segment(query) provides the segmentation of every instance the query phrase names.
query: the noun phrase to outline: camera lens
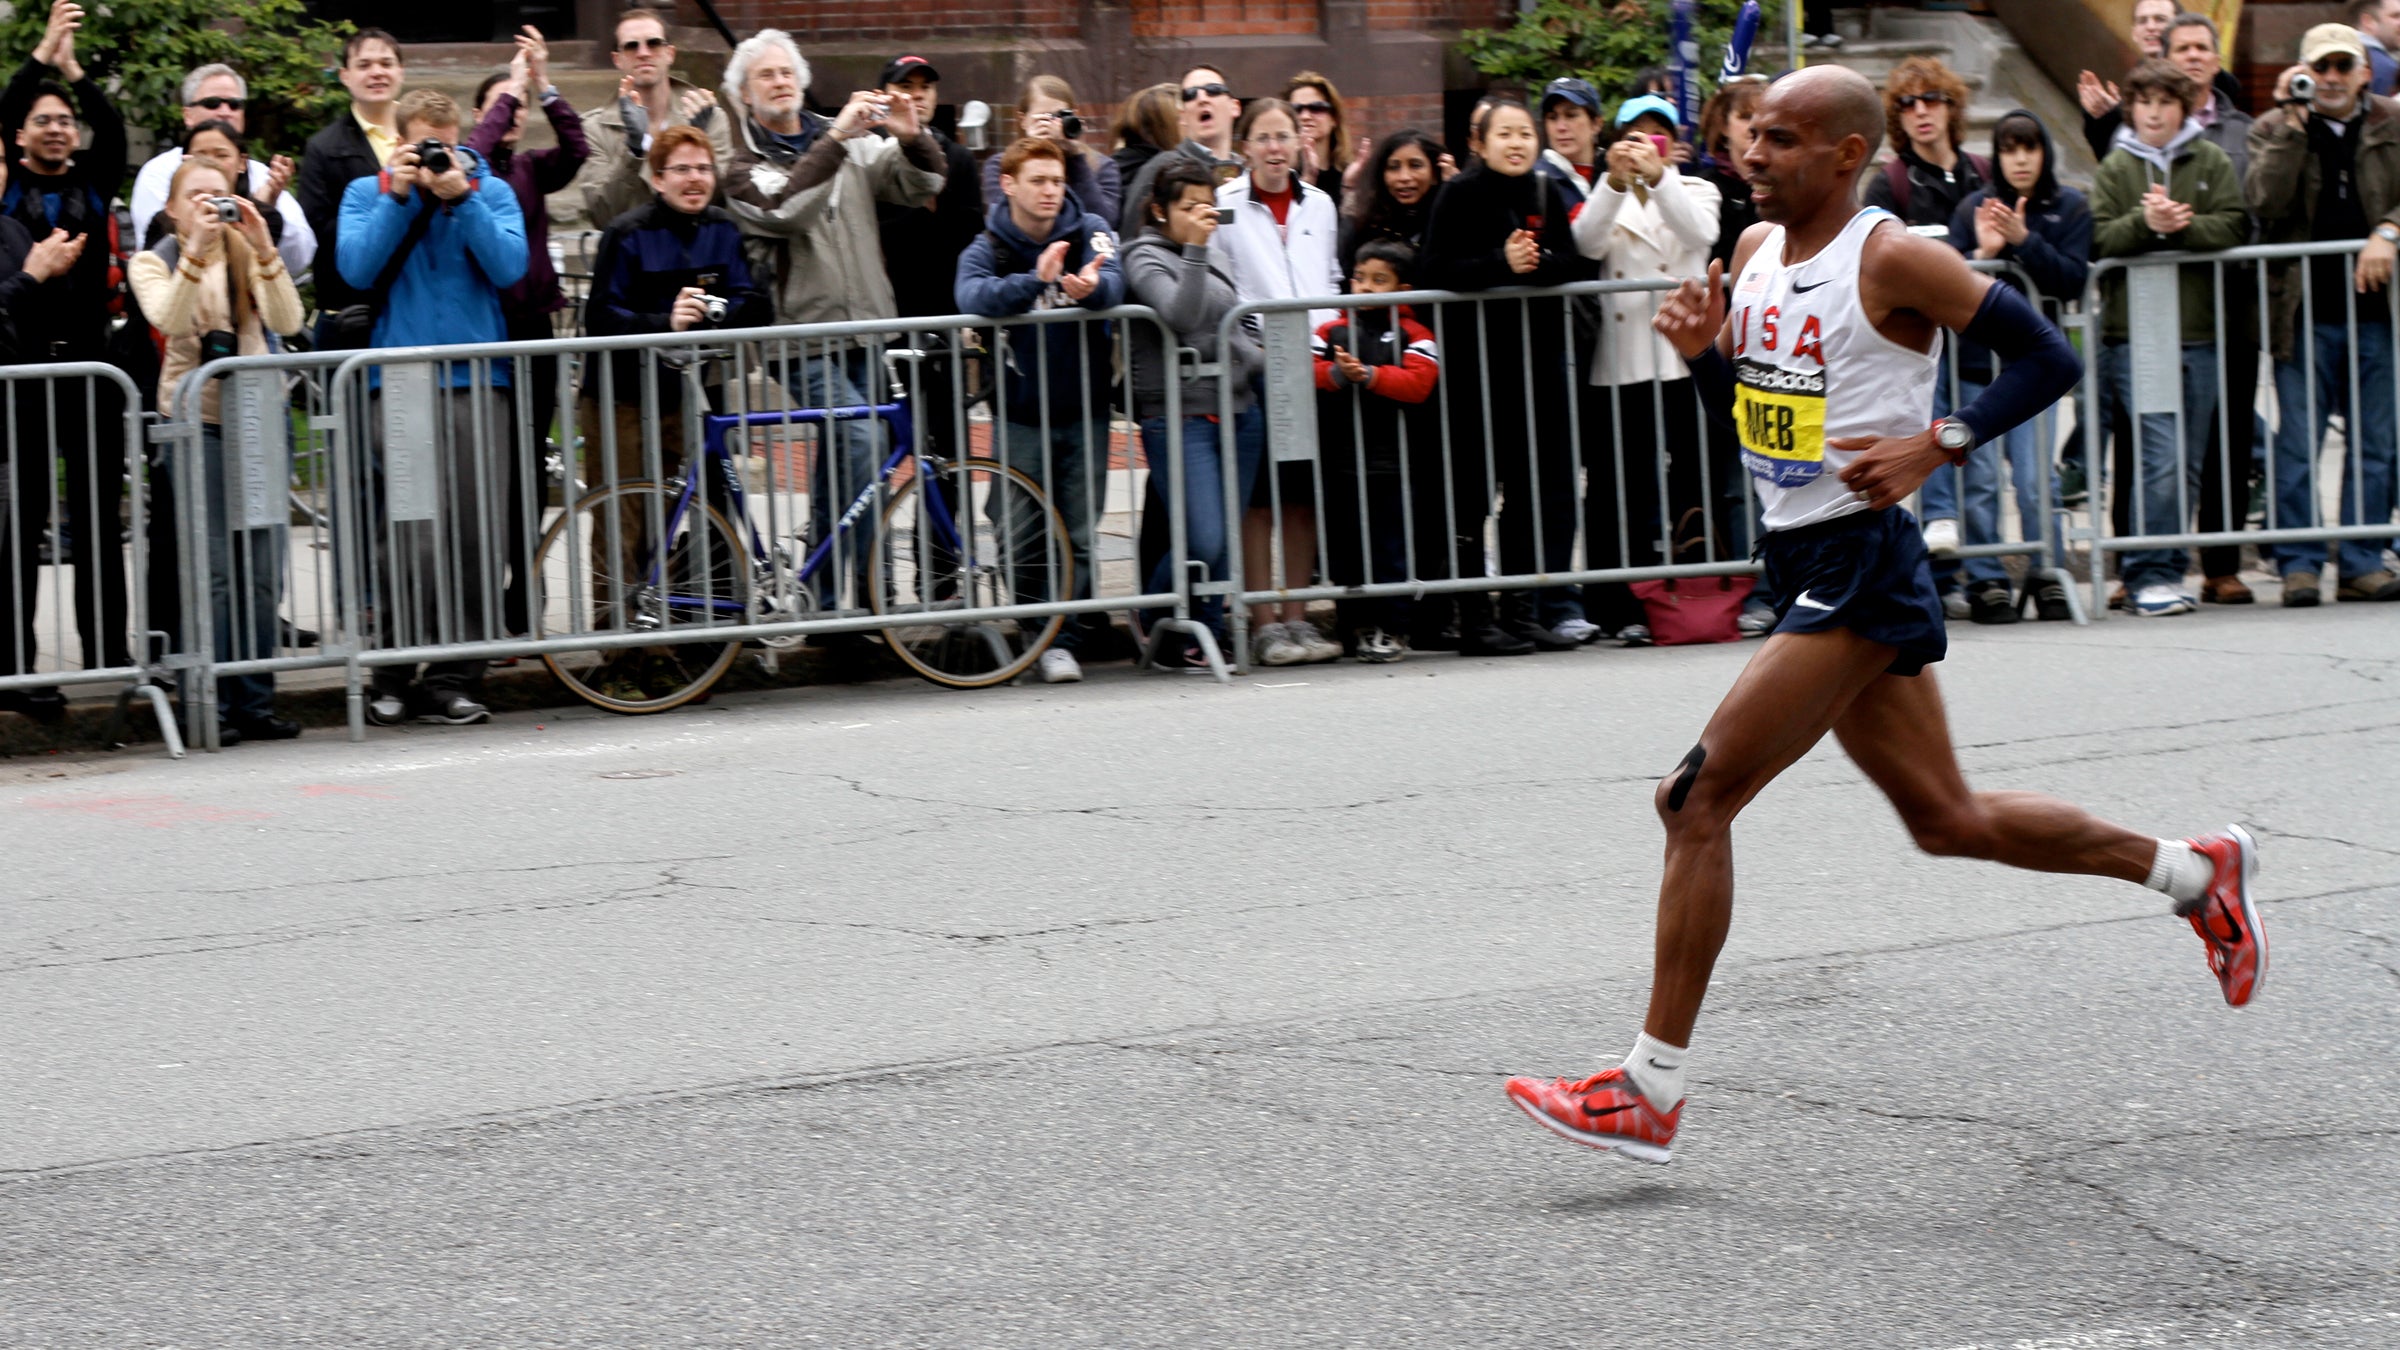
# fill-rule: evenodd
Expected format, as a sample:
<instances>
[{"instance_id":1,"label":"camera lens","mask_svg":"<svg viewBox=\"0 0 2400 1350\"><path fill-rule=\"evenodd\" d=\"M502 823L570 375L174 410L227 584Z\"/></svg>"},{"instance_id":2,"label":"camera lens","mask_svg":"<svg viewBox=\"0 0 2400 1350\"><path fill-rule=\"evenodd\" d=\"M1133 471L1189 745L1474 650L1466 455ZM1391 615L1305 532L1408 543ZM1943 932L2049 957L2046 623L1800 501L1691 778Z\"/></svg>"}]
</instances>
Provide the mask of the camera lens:
<instances>
[{"instance_id":1,"label":"camera lens","mask_svg":"<svg viewBox=\"0 0 2400 1350\"><path fill-rule=\"evenodd\" d=\"M240 224L241 213L238 201L230 197L217 197L211 199L211 205L219 221L228 225Z\"/></svg>"},{"instance_id":2,"label":"camera lens","mask_svg":"<svg viewBox=\"0 0 2400 1350\"><path fill-rule=\"evenodd\" d=\"M728 303L724 298L711 295L703 295L700 299L705 321L712 326L722 325L728 313Z\"/></svg>"},{"instance_id":3,"label":"camera lens","mask_svg":"<svg viewBox=\"0 0 2400 1350\"><path fill-rule=\"evenodd\" d=\"M2310 74L2300 73L2293 76L2288 85L2289 96L2296 101L2308 101L2313 100L2316 88L2316 82Z\"/></svg>"},{"instance_id":4,"label":"camera lens","mask_svg":"<svg viewBox=\"0 0 2400 1350\"><path fill-rule=\"evenodd\" d=\"M454 167L454 161L448 147L439 140L429 138L419 143L417 148L420 167L427 172L436 175L447 173Z\"/></svg>"},{"instance_id":5,"label":"camera lens","mask_svg":"<svg viewBox=\"0 0 2400 1350\"><path fill-rule=\"evenodd\" d=\"M1084 133L1084 124L1079 115L1073 112L1065 112L1058 117L1058 123L1062 136L1068 140L1080 140Z\"/></svg>"}]
</instances>

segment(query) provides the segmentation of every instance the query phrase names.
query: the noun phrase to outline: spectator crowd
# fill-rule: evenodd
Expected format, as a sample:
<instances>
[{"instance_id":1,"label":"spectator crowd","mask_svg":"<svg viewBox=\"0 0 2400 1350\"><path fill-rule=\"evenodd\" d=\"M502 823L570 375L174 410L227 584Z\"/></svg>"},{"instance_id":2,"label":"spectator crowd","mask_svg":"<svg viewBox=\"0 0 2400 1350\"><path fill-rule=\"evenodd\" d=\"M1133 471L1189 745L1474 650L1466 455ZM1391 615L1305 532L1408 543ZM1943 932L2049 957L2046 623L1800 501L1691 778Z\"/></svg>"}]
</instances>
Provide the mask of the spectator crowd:
<instances>
[{"instance_id":1,"label":"spectator crowd","mask_svg":"<svg viewBox=\"0 0 2400 1350\"><path fill-rule=\"evenodd\" d=\"M1040 484L1065 519L1080 597L1093 586L1095 497L1122 416L1151 467L1182 445L1186 557L1224 578L1238 537L1252 588L1518 577L1747 557L1755 530L1734 430L1705 416L1683 359L1651 330L1658 289L1558 296L1567 283L1703 276L1757 221L1744 168L1763 76L1726 79L1688 127L1657 73L1616 91L1563 75L1531 97L1486 96L1454 148L1433 127L1357 136L1334 81L1309 70L1262 91L1207 63L1121 98L1108 128L1057 74L1025 81L1006 143L981 158L938 129L942 75L923 55L895 56L874 88L823 98L795 41L772 29L737 44L715 91L681 81L666 14L629 7L613 28L614 101L579 112L552 85L547 43L530 27L469 104L409 83L402 44L374 28L348 38L337 71L349 105L292 159L251 155L243 73L213 64L187 74L177 143L133 167L122 119L77 56L77 0L56 0L44 36L0 93L0 362L117 364L163 415L188 374L219 355L549 338L572 302L554 263L546 201L572 187L600 233L578 321L593 336L921 319L1148 306L1175 340L1134 324L1123 363L1075 323L1011 330L993 355L992 452ZM2151 537L2321 525L2322 451L2340 424L2339 524L2385 526L2395 511L2394 351L2389 286L2400 243L2400 104L2392 101L2400 1L2360 0L2347 23L2311 27L2259 108L2225 69L2214 24L2165 0L2136 0L2131 37L2143 59L2118 82L2083 76L2077 130L2016 109L1970 146L1967 83L1934 57L1903 60L1885 81L1885 160L1864 178L1864 200L2063 307L2083 303L2095 262L2268 243L2337 245L2305 258L2172 267L2179 325L2163 377L2151 349L2159 267L2107 272L2085 358L2099 391L2093 448L2116 535ZM401 565L506 580L444 593L390 587L375 616L396 643L526 631L523 558L542 507L538 452L484 453L550 429L560 391L556 355L446 365L412 398L439 429L438 510L386 526ZM112 381L88 380L72 397L12 399L1 676L34 670L37 548L74 567L73 604L85 668L130 667L122 511L128 466L96 430L124 416ZM1918 510L1951 617L1986 624L2069 617L2058 522L2086 458L2046 416L1929 480ZM1269 666L1442 650L1496 656L1653 641L1651 598L1621 582L1343 599L1328 632L1296 601L1254 607L1250 658ZM271 528L226 528L207 547L209 622L221 658L276 654L282 545ZM590 361L574 397L618 457L587 477L636 477L643 448L683 445L684 388L643 393L638 351ZM2252 601L2237 546L2123 552L2115 603L2142 617ZM2400 599L2382 536L2260 544L2285 606ZM370 720L481 721L481 661L377 668ZM867 343L822 342L774 374L802 408L877 403L882 369ZM884 462L879 423L834 422L808 468L816 538ZM1314 369L1314 453L1269 443L1271 364L1289 356ZM287 738L269 675L235 677L219 704L229 738ZM1306 355L1278 349L1271 324L1223 322L1240 305L1313 299ZM1171 588L1163 475L1153 476L1138 572L1148 590ZM1975 398L1994 376L1992 353L1962 344L1926 418ZM215 389L199 395L198 484L223 489L224 415ZM926 380L918 419L934 453L960 453L950 382ZM2087 191L2062 182L2058 133L2077 131L2100 163ZM1080 679L1080 619L1041 658L1042 679ZM55 689L0 690L0 708L55 716ZM1777 598L1752 592L1737 630L1767 632ZM1410 289L1466 294L1433 306L1368 300ZM858 580L835 566L818 579L828 606ZM2263 354L2280 417L2254 415ZM520 146L537 115L552 146Z\"/></svg>"}]
</instances>

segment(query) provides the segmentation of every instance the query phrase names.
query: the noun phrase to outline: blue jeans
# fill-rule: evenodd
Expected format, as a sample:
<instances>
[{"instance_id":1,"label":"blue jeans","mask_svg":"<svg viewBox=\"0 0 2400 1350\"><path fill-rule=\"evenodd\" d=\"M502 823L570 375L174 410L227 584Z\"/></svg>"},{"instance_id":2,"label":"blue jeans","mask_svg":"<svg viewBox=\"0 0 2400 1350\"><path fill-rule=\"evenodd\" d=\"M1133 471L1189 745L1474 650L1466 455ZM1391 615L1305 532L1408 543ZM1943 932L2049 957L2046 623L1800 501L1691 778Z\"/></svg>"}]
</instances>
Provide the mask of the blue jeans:
<instances>
[{"instance_id":1,"label":"blue jeans","mask_svg":"<svg viewBox=\"0 0 2400 1350\"><path fill-rule=\"evenodd\" d=\"M2275 361L2275 379L2279 416L2273 443L2274 506L2268 528L2298 528L2319 524L2316 460L2331 416L2343 416L2349 453L2341 473L2340 524L2389 522L2394 509L2395 427L2393 334L2390 326L2362 315L2355 352L2358 386L2364 393L2363 410L2351 396L2349 332L2343 324L2314 324L2311 329L2314 372L2305 361ZM2379 571L2386 539L2342 540L2337 555L2344 580ZM2327 559L2326 544L2317 540L2275 545L2274 552L2284 572L2319 572Z\"/></svg>"},{"instance_id":2,"label":"blue jeans","mask_svg":"<svg viewBox=\"0 0 2400 1350\"><path fill-rule=\"evenodd\" d=\"M2007 432L2001 439L1976 446L1962 469L1941 468L1926 482L1922 501L1927 519L1948 516L1960 520L1962 543L1969 545L2003 543L2000 512L2002 464L2004 456L2020 515L2022 542L2041 542L2044 499L2055 502L2049 454L2055 411L2047 410ZM2002 557L1980 556L1962 560L1962 572L1970 584L2007 580ZM1970 405L1985 393L1990 384L1961 378L1959 386L1960 406ZM1946 382L1936 388L1937 419L1949 414ZM2053 551L2036 554L2031 566L2057 566ZM2049 536L2053 550L2062 532L2054 527Z\"/></svg>"},{"instance_id":3,"label":"blue jeans","mask_svg":"<svg viewBox=\"0 0 2400 1350\"><path fill-rule=\"evenodd\" d=\"M277 657L284 554L281 527L246 529L233 527L229 513L222 430L218 424L203 424L199 485L205 505L210 620L214 658L223 662ZM274 715L275 677L270 673L222 676L218 681L218 719L237 727ZM175 472L170 451L166 471Z\"/></svg>"},{"instance_id":4,"label":"blue jeans","mask_svg":"<svg viewBox=\"0 0 2400 1350\"><path fill-rule=\"evenodd\" d=\"M1108 425L1099 419L1079 420L1070 411L1046 428L1009 421L998 422L996 451L1001 463L1027 476L1043 489L1065 524L1073 563L1073 600L1093 594L1091 551L1094 480L1105 474L1105 460L1095 462L1095 447L1104 453L1108 442ZM987 496L986 515L1003 537L1009 558L1040 559L1046 550L1044 525L1019 493ZM1078 615L1063 626L1053 646L1072 652L1080 645L1083 619ZM1018 603L1041 603L1052 599L1045 586L1029 584L1014 588ZM1029 571L1028 577L1048 574Z\"/></svg>"},{"instance_id":5,"label":"blue jeans","mask_svg":"<svg viewBox=\"0 0 2400 1350\"><path fill-rule=\"evenodd\" d=\"M831 539L835 523L860 492L876 481L888 439L888 426L879 419L863 418L823 424L809 470L811 541ZM785 371L785 385L798 407L812 409L870 406L882 401L869 392L875 389L876 352L857 348L805 358ZM840 608L844 573L856 578L854 604L867 604L868 571L877 539L877 516L870 510L853 522L816 578L819 604L829 609Z\"/></svg>"},{"instance_id":6,"label":"blue jeans","mask_svg":"<svg viewBox=\"0 0 2400 1350\"><path fill-rule=\"evenodd\" d=\"M2137 489L2118 483L2118 492L2138 491L2138 509L2131 522L2136 534L2174 534L2192 531L2217 401L2215 345L2209 343L2185 343L2180 353L2182 411L2180 429L2175 415L2151 413L2138 417L2136 460L2141 481ZM2180 587L2191 562L2188 549L2153 549L2125 553L2119 571L2129 595L2154 584ZM2137 425L2130 413L2130 345L2118 341L2103 346L2105 425Z\"/></svg>"},{"instance_id":7,"label":"blue jeans","mask_svg":"<svg viewBox=\"0 0 2400 1350\"><path fill-rule=\"evenodd\" d=\"M1230 575L1228 512L1223 490L1224 469L1222 427L1217 419L1204 416L1183 417L1182 447L1185 481L1185 521L1187 557L1204 565L1209 580L1222 581ZM1236 502L1249 501L1265 450L1264 415L1255 404L1235 417ZM1144 418L1140 424L1149 476L1149 495L1159 510L1166 510L1168 462L1165 417ZM1154 593L1176 589L1175 560L1171 550L1155 567L1144 588ZM1194 616L1221 629L1224 604L1221 596L1204 597Z\"/></svg>"}]
</instances>

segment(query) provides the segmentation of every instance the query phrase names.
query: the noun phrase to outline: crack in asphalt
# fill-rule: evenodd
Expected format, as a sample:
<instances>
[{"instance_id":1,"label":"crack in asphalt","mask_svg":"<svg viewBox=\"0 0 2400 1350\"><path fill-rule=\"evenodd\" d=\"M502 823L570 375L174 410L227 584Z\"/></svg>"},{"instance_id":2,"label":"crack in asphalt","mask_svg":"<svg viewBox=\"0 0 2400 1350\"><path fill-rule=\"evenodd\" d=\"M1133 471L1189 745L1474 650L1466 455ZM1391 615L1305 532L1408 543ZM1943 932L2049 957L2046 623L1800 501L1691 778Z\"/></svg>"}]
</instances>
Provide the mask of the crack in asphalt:
<instances>
[{"instance_id":1,"label":"crack in asphalt","mask_svg":"<svg viewBox=\"0 0 2400 1350\"><path fill-rule=\"evenodd\" d=\"M604 895L466 906L393 915L369 915L309 925L288 925L221 933L183 934L138 941L172 944L159 949L92 954L57 960L0 961L0 977L36 971L229 952L315 941L367 930L602 907L638 900L660 899L677 890L735 891L740 888L692 882L670 867L661 869L654 880L642 885L620 887ZM506 870L563 870L556 868Z\"/></svg>"}]
</instances>

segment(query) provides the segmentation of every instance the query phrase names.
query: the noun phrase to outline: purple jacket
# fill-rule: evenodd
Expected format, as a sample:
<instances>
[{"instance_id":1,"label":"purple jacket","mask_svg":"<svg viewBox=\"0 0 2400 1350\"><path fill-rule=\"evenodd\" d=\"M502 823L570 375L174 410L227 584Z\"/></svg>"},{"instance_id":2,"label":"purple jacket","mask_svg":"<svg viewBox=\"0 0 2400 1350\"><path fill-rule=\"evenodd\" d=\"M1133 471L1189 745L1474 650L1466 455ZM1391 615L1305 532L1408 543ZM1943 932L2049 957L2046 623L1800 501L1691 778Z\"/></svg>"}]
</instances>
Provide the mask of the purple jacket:
<instances>
[{"instance_id":1,"label":"purple jacket","mask_svg":"<svg viewBox=\"0 0 2400 1350\"><path fill-rule=\"evenodd\" d=\"M503 312L513 319L548 315L567 306L548 249L546 194L562 189L572 181L591 152L579 116L563 97L553 97L541 105L559 142L556 148L518 153L499 144L515 118L519 102L513 93L503 93L467 138L466 145L490 162L492 176L505 181L513 190L522 211L529 258L524 276L502 293Z\"/></svg>"}]
</instances>

